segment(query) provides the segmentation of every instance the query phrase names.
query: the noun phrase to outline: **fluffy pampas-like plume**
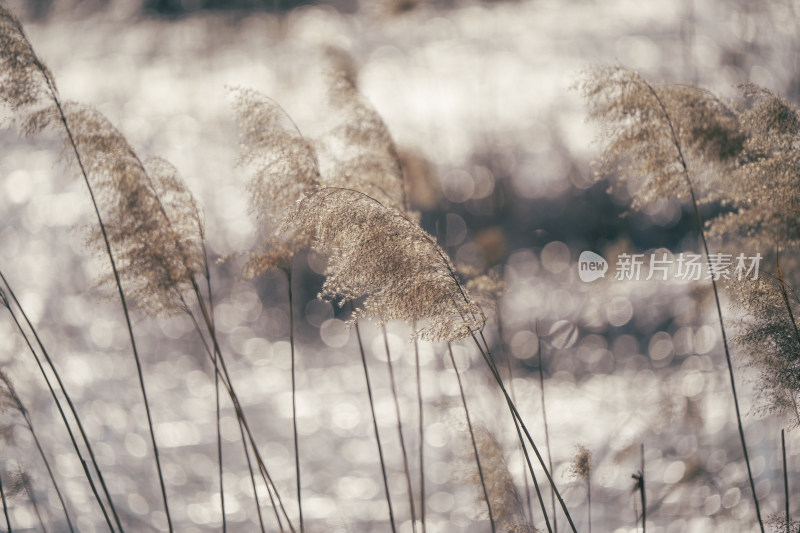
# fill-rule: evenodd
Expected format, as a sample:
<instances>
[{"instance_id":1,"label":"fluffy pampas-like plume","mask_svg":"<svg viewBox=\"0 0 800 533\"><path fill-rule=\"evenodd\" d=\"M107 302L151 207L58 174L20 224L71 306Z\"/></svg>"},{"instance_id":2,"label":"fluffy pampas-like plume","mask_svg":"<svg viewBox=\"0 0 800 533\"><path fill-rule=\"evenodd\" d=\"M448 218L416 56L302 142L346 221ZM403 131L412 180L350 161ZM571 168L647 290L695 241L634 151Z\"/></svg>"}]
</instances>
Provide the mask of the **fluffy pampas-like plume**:
<instances>
[{"instance_id":1,"label":"fluffy pampas-like plume","mask_svg":"<svg viewBox=\"0 0 800 533\"><path fill-rule=\"evenodd\" d=\"M622 181L639 181L634 193L633 208L641 208L661 198L688 198L691 194L686 167L695 172L698 167L695 162L711 165L732 163L741 150L744 139L734 112L711 93L694 87L681 85L653 85L635 72L617 66L605 66L592 69L585 77L580 87L589 105L589 117L601 124L605 148L599 170L602 176L618 172Z\"/></svg>"},{"instance_id":2,"label":"fluffy pampas-like plume","mask_svg":"<svg viewBox=\"0 0 800 533\"><path fill-rule=\"evenodd\" d=\"M489 500L497 524L506 533L536 533L536 528L529 524L525 514L523 503L510 472L500 446L493 434L483 426L476 426L475 431L475 439L480 459ZM480 485L480 480L475 472L470 479L473 484Z\"/></svg>"},{"instance_id":3,"label":"fluffy pampas-like plume","mask_svg":"<svg viewBox=\"0 0 800 533\"><path fill-rule=\"evenodd\" d=\"M255 216L261 235L263 252L251 254L243 269L247 277L254 277L276 267L286 268L291 257L309 244L311 235L297 227L281 227L286 215L294 209L298 201L319 184L320 177L316 153L312 145L301 134L290 118L277 103L256 91L247 89L236 89L234 93L236 117L240 127L241 144L239 164L251 168L251 177L248 187L251 214Z\"/></svg>"},{"instance_id":4,"label":"fluffy pampas-like plume","mask_svg":"<svg viewBox=\"0 0 800 533\"><path fill-rule=\"evenodd\" d=\"M48 68L39 60L24 33L21 24L14 14L0 3L0 100L10 107L14 111L36 104L49 92L48 87L52 90L52 76Z\"/></svg>"},{"instance_id":5,"label":"fluffy pampas-like plume","mask_svg":"<svg viewBox=\"0 0 800 533\"><path fill-rule=\"evenodd\" d=\"M333 159L323 172L324 184L334 187L344 187L364 192L389 207L405 211L407 207L402 173L397 150L388 128L379 114L358 91L356 84L356 74L352 59L339 49L328 49L328 55L332 66L329 71L330 86L329 91L330 102L339 117L337 123L321 140L321 144Z\"/></svg>"},{"instance_id":6,"label":"fluffy pampas-like plume","mask_svg":"<svg viewBox=\"0 0 800 533\"><path fill-rule=\"evenodd\" d=\"M485 318L480 308L468 295L457 276L451 261L430 235L401 212L386 206L366 194L349 189L326 187L317 190L301 200L289 223L315 236L315 246L330 256L321 296L343 302L364 297L363 303L356 309L355 319L362 316L375 319L382 323L401 318L410 324L426 321L413 335L428 340L454 340L466 337L483 327Z\"/></svg>"},{"instance_id":7,"label":"fluffy pampas-like plume","mask_svg":"<svg viewBox=\"0 0 800 533\"><path fill-rule=\"evenodd\" d=\"M163 159L155 158L142 162L119 131L100 112L79 103L65 102L62 107L72 140L79 152L96 200L103 215L108 240L118 264L118 271L126 292L141 309L149 313L172 312L184 309L183 293L192 289L194 275L202 275L205 269L204 232L202 218L193 196L173 166ZM30 114L23 125L23 132L32 134L61 119L56 109L49 107ZM95 230L89 240L90 247L105 252L105 244L99 231Z\"/></svg>"}]
</instances>

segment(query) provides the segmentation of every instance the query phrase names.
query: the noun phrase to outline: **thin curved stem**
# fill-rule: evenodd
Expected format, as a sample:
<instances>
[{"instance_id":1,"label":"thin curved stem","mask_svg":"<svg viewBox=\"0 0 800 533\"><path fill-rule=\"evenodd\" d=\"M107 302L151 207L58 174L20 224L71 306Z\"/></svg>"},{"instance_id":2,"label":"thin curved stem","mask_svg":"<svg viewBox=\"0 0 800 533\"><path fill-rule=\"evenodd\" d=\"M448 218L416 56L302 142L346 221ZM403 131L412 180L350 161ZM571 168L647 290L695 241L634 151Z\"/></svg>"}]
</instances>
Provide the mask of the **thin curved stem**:
<instances>
[{"instance_id":1,"label":"thin curved stem","mask_svg":"<svg viewBox=\"0 0 800 533\"><path fill-rule=\"evenodd\" d=\"M486 348L483 348L474 333L471 336L485 361L502 392L512 416L518 420L520 428L531 446L552 488L569 523L573 533L578 533L568 509L546 465L542 456L520 414L515 404L511 398L494 363L491 358L488 346L481 332L479 333Z\"/></svg>"},{"instance_id":2,"label":"thin curved stem","mask_svg":"<svg viewBox=\"0 0 800 533\"><path fill-rule=\"evenodd\" d=\"M535 326L535 333L537 337L537 352L539 371L540 394L542 407L543 422L545 433L545 444L547 448L548 459L548 463L551 473L553 470L552 456L549 435L549 427L546 409L544 382L543 357L543 349L538 327L538 320ZM555 500L555 494L551 490L551 503L553 511L553 524L554 532L557 533L557 518Z\"/></svg>"},{"instance_id":3,"label":"thin curved stem","mask_svg":"<svg viewBox=\"0 0 800 533\"><path fill-rule=\"evenodd\" d=\"M512 400L516 402L516 397L513 379L513 371L510 357L507 351L504 336L504 328L499 303L495 299L495 316L496 316L501 357L505 363L510 392ZM533 522L533 513L531 503L530 485L527 476L524 476L524 484L528 517ZM520 439L523 450L525 451L524 441ZM523 469L525 466L526 457L523 457Z\"/></svg>"},{"instance_id":4,"label":"thin curved stem","mask_svg":"<svg viewBox=\"0 0 800 533\"><path fill-rule=\"evenodd\" d=\"M414 338L415 363L416 377L416 387L418 407L419 445L419 468L420 490L420 516L422 533L426 533L426 515L425 480L424 457L424 414L422 393L420 361L418 341Z\"/></svg>"},{"instance_id":5,"label":"thin curved stem","mask_svg":"<svg viewBox=\"0 0 800 533\"><path fill-rule=\"evenodd\" d=\"M397 427L403 462L408 494L412 524L412 531L416 533L417 529L416 522L416 517L410 471L406 446L402 428L402 423L399 400L390 349L388 339L388 334L385 325L382 325L382 331L387 358L387 365L389 373L391 389L393 397L397 421Z\"/></svg>"},{"instance_id":6,"label":"thin curved stem","mask_svg":"<svg viewBox=\"0 0 800 533\"><path fill-rule=\"evenodd\" d=\"M785 497L785 516L787 532L791 532L791 525L790 506L789 501L790 497L788 481L788 471L786 457L785 430L781 429L782 462L783 477Z\"/></svg>"},{"instance_id":7,"label":"thin curved stem","mask_svg":"<svg viewBox=\"0 0 800 533\"><path fill-rule=\"evenodd\" d=\"M462 382L452 350L452 344L447 342L449 357L457 378L461 398L473 450L482 489L484 498L487 508L492 532L496 533L496 527L489 495L480 459L480 456L477 445Z\"/></svg>"},{"instance_id":8,"label":"thin curved stem","mask_svg":"<svg viewBox=\"0 0 800 533\"><path fill-rule=\"evenodd\" d=\"M721 307L718 288L715 277L712 275L711 279L713 292L718 316L733 398L739 435L742 447L757 518L761 532L765 532L747 448L736 388L733 367ZM707 242L702 218L699 209L695 191L681 145L668 111L665 105L653 86L648 83L644 82L662 110L672 138L689 192L694 213L709 269L711 268L709 248Z\"/></svg>"},{"instance_id":9,"label":"thin curved stem","mask_svg":"<svg viewBox=\"0 0 800 533\"><path fill-rule=\"evenodd\" d=\"M388 509L391 528L393 533L397 533L387 476L384 456L377 421L372 390L365 353L357 320L354 325L356 333L366 384L373 425L378 451L383 481ZM352 301L350 303L351 311L355 310Z\"/></svg>"},{"instance_id":10,"label":"thin curved stem","mask_svg":"<svg viewBox=\"0 0 800 533\"><path fill-rule=\"evenodd\" d=\"M34 427L31 419L26 408L16 392L9 377L4 373L0 371L0 380L4 387L7 398L11 400L11 404L15 410L19 413L32 437L35 445L44 464L63 510L68 527L70 532L74 533L74 529L67 506L48 460ZM5 506L5 500L3 496L4 502Z\"/></svg>"},{"instance_id":11,"label":"thin curved stem","mask_svg":"<svg viewBox=\"0 0 800 533\"><path fill-rule=\"evenodd\" d=\"M12 529L10 520L6 498L2 483L2 476L0 472L0 500L2 500L2 505L8 533L12 533Z\"/></svg>"},{"instance_id":12,"label":"thin curved stem","mask_svg":"<svg viewBox=\"0 0 800 533\"><path fill-rule=\"evenodd\" d=\"M220 506L222 521L222 529L223 533L227 532L227 523L224 490L223 461L222 441L221 432L221 413L220 402L219 385L218 358L215 351L213 359L215 371L215 396L216 418L217 448L218 471L220 496Z\"/></svg>"},{"instance_id":13,"label":"thin curved stem","mask_svg":"<svg viewBox=\"0 0 800 533\"><path fill-rule=\"evenodd\" d=\"M545 522L548 532L553 533L547 509L545 504L540 486L532 464L528 450L525 444L525 440L522 433L520 423L515 417L512 417L515 427L516 434L523 452L523 460L528 469L534 488ZM499 371L495 363L490 357L491 364L495 373L499 376ZM531 518L533 522L532 512L528 511ZM515 400L512 397L512 402ZM552 513L555 515L555 511Z\"/></svg>"},{"instance_id":14,"label":"thin curved stem","mask_svg":"<svg viewBox=\"0 0 800 533\"><path fill-rule=\"evenodd\" d=\"M290 264L285 271L287 277L288 291L289 313L290 346L291 352L291 377L292 399L292 414L296 477L299 523L301 533L304 533L304 525L302 507L301 484L301 474L297 420L296 395L296 359L294 335L294 308L292 288L292 266Z\"/></svg>"},{"instance_id":15,"label":"thin curved stem","mask_svg":"<svg viewBox=\"0 0 800 533\"><path fill-rule=\"evenodd\" d=\"M224 358L221 353L216 337L215 330L207 329L214 345L213 351L202 333L200 325L193 313L187 311L197 333L200 338L209 358L213 362L213 353L218 352L218 361L222 364L216 371L232 402L237 416L237 421L240 427L240 431L246 434L258 466L260 474L268 492L280 531L285 531L280 517L279 510L283 513L291 530L294 531L276 488L257 447L254 437L247 422L230 378ZM211 327L210 317L201 299L201 310L208 329ZM272 493L273 488L278 500L277 506ZM255 491L255 482L251 471L251 480ZM243 441L246 453L247 442ZM258 506L258 499L256 494L256 502Z\"/></svg>"},{"instance_id":16,"label":"thin curved stem","mask_svg":"<svg viewBox=\"0 0 800 533\"><path fill-rule=\"evenodd\" d=\"M251 460L243 427L239 424L240 433L246 459L251 480L251 484L259 522L260 529L262 533L265 533L263 518L260 504Z\"/></svg>"},{"instance_id":17,"label":"thin curved stem","mask_svg":"<svg viewBox=\"0 0 800 533\"><path fill-rule=\"evenodd\" d=\"M40 358L33 346L28 336L4 295L2 301L9 312L16 327L23 338L43 377L67 431L74 450L81 464L90 487L111 532L115 531L104 504L98 493L96 486L81 452L71 426L62 405ZM54 376L75 420L94 467L112 511L114 507L89 440L73 402L65 387L61 377L40 338L37 330L33 325L1 270L0 271L0 278L35 339Z\"/></svg>"},{"instance_id":18,"label":"thin curved stem","mask_svg":"<svg viewBox=\"0 0 800 533\"><path fill-rule=\"evenodd\" d=\"M98 204L79 150L54 85L50 79L46 77L51 94L70 144L76 157L83 179L87 187L101 232L105 248L109 259L118 293L121 303L132 349L146 413L148 425L165 513L169 531L173 533L173 529L164 479L153 424L142 368L126 298L114 256L112 251L105 224L101 215ZM122 527L118 517L115 512L114 514L118 528L122 533Z\"/></svg>"},{"instance_id":19,"label":"thin curved stem","mask_svg":"<svg viewBox=\"0 0 800 533\"><path fill-rule=\"evenodd\" d=\"M641 474L640 491L642 510L642 533L646 533L646 519L647 503L646 505L645 467L644 444L640 444L641 456Z\"/></svg>"}]
</instances>

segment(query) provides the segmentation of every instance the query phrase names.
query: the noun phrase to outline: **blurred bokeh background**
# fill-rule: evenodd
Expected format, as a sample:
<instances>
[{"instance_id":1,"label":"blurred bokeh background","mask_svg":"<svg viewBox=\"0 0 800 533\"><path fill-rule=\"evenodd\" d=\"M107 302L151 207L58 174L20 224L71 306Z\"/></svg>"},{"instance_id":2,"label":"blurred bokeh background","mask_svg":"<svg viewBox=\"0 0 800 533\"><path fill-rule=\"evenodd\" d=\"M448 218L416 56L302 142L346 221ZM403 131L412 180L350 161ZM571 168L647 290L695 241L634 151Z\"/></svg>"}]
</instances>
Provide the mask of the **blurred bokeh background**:
<instances>
[{"instance_id":1,"label":"blurred bokeh background","mask_svg":"<svg viewBox=\"0 0 800 533\"><path fill-rule=\"evenodd\" d=\"M644 212L628 212L630 195L595 180L591 162L600 150L577 89L582 69L595 63L620 63L656 81L699 84L724 96L748 80L796 100L800 97L799 6L796 1L471 0L264 0L34 0L4 2L19 15L38 54L52 69L63 97L94 105L107 116L141 154L162 156L176 165L203 207L212 259L245 252L257 244L255 223L247 214L246 171L236 166L238 136L229 88L253 87L278 101L310 139L323 134L337 118L326 97L329 46L347 52L358 69L358 88L390 128L410 176L411 200L423 223L457 262L500 273L509 289L498 305L504 326L501 337L493 310L486 334L497 352L510 356L517 401L542 450L551 453L555 476L581 532L587 530L585 485L569 476L569 463L579 443L593 452L592 524L595 531L636 532L632 475L640 469L639 445L644 444L648 495L648 530L657 533L746 532L757 531L710 288L705 282L605 279L589 284L578 280L576 262L581 250L594 250L610 260L620 253L701 252L687 206L666 199ZM85 190L60 157L60 141L51 133L23 140L11 123L0 132L0 266L44 338L73 393L129 531L165 531L144 416L119 304L96 280L107 260L87 253L83 243L93 215ZM344 324L348 313L316 299L325 258L298 256L299 422L305 513L309 532L389 531L355 334ZM188 318L138 318L136 322L177 531L219 530L213 380ZM234 380L288 509L295 509L286 281L280 272L245 281L231 261L214 266L217 321ZM428 532L487 531L479 487L464 482L473 467L455 375L442 346L422 343ZM0 317L0 365L13 379L64 485L81 533L105 528L40 376L5 310ZM790 422L761 414L753 392L753 374L742 354L735 354L747 436L763 515L783 509L779 431ZM454 347L474 421L495 434L525 499L521 453L502 400L479 356L467 342ZM382 339L378 327L363 325L400 532L411 531ZM226 403L222 423L230 531L255 532L257 522L233 411ZM62 532L58 504L26 431L16 429L10 442L0 444L0 474L26 470L50 530ZM407 325L388 327L409 447L417 451L413 348ZM10 502L15 531L39 530L33 508L24 496ZM800 473L800 432L787 435L789 472ZM543 442L541 372L551 444ZM793 492L792 511L800 513L800 494ZM534 504L533 521L543 531L541 515ZM732 326L737 311L724 310Z\"/></svg>"}]
</instances>

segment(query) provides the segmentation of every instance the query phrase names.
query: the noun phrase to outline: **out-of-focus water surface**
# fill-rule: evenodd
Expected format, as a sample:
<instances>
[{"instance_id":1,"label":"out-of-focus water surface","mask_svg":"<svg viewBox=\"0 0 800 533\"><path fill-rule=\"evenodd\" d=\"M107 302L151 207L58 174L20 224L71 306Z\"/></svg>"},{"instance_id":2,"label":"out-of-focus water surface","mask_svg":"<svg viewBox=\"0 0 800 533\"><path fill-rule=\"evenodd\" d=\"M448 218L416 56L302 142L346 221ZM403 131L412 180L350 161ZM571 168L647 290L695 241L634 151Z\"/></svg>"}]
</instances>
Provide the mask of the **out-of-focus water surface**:
<instances>
[{"instance_id":1,"label":"out-of-focus water surface","mask_svg":"<svg viewBox=\"0 0 800 533\"><path fill-rule=\"evenodd\" d=\"M553 474L580 531L588 531L586 485L568 474L578 443L593 451L592 524L594 531L637 532L632 475L640 469L639 445L645 449L649 531L657 533L757 531L733 410L718 323L708 283L650 280L581 282L575 265L581 250L595 250L610 259L620 253L700 252L689 210L674 199L623 217L630 199L594 182L590 161L598 152L595 126L585 122L586 107L574 86L585 66L617 62L659 82L697 83L727 96L736 84L751 80L797 100L797 7L788 3L552 0L430 3L397 13L400 2L363 2L359 5L254 6L204 10L201 2L183 2L179 13L162 14L133 2L55 2L35 16L34 3L11 2L38 54L53 71L63 97L91 104L104 113L142 154L162 156L176 165L203 207L211 259L248 251L256 244L255 223L247 214L246 170L236 166L238 140L229 87L252 87L279 101L309 139L324 133L336 118L326 99L325 48L333 45L351 54L359 70L359 89L382 115L398 146L428 160L438 176L414 198L425 226L456 260L500 272L509 287L499 304L503 327L501 339L493 311L485 333L499 360L510 356L516 401L543 455L552 454ZM93 214L82 184L59 158L60 142L52 133L22 140L12 125L0 130L0 267L50 350L79 411L127 531L165 531L166 525L135 368L119 303L113 292L95 284L108 259L91 255L82 245ZM388 516L355 332L346 326L347 313L315 298L322 280L320 258L303 254L295 259L299 434L305 530L316 532L388 532ZM136 318L135 323L176 532L220 531L213 373L188 318ZM217 326L234 383L284 503L297 526L286 280L280 271L250 282L227 261L212 271ZM475 470L456 379L444 345L420 343L425 411L426 524L428 532L486 531L489 527L479 486L466 481ZM0 367L12 378L44 445L80 532L103 531L105 527L41 376L7 312L0 313ZM751 370L733 353L757 492L765 515L784 509L779 432L789 421L757 414ZM453 347L474 423L495 434L524 501L523 460L505 404L473 344L462 342ZM366 323L362 325L399 532L412 530L381 329ZM232 406L223 400L224 484L229 531L256 532L258 522ZM49 531L66 531L59 504L28 432L19 426L0 447L0 476L26 471ZM414 353L407 325L392 322L388 330L418 511L418 440ZM8 502L14 532L40 529L30 499L22 494ZM789 472L800 472L800 436L787 434ZM541 344L549 445L544 440L537 345ZM278 531L264 487L258 486L267 529ZM534 496L533 523L545 530ZM549 509L549 485L540 479ZM724 309L732 324L737 312Z\"/></svg>"}]
</instances>

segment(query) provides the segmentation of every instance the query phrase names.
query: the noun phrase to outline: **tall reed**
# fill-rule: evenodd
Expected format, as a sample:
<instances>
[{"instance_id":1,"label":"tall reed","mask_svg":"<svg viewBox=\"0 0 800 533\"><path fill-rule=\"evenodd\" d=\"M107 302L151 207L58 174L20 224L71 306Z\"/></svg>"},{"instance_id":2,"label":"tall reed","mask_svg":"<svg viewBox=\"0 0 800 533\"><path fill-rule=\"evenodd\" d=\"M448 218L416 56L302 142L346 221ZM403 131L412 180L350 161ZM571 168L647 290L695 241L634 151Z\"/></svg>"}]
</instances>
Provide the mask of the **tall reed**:
<instances>
[{"instance_id":1,"label":"tall reed","mask_svg":"<svg viewBox=\"0 0 800 533\"><path fill-rule=\"evenodd\" d=\"M106 177L112 179L120 177L113 174L116 169L104 167L107 160L98 156L106 150L121 149L119 143L106 144L108 137L101 135L85 135L86 131L96 125L92 114L74 104L65 105L61 100L53 75L35 53L18 20L8 9L0 5L0 79L3 83L0 92L0 99L7 103L15 112L25 111L22 129L27 134L33 134L55 122L61 127L74 156L92 202L121 303L136 367L146 413L168 528L173 531L166 491L141 364L126 298L105 222L101 213L95 189L102 181L93 184L89 174L90 170L94 172L93 177L111 171ZM117 529L123 530L119 517L115 514ZM111 139L115 137L112 131L106 131Z\"/></svg>"},{"instance_id":2,"label":"tall reed","mask_svg":"<svg viewBox=\"0 0 800 533\"><path fill-rule=\"evenodd\" d=\"M690 202L709 270L713 271L704 222L700 212L698 184L694 176L710 169L730 167L741 151L745 140L734 112L712 94L697 88L679 85L653 85L635 72L618 67L597 67L588 73L582 84L583 96L588 100L590 117L603 124L606 143L600 169L607 174L618 171L620 179L639 181L632 204L634 208L641 208L661 198L676 197ZM747 448L726 329L723 317L716 276L710 276L734 404L738 430L748 475L757 520L762 533L764 528Z\"/></svg>"},{"instance_id":3,"label":"tall reed","mask_svg":"<svg viewBox=\"0 0 800 533\"><path fill-rule=\"evenodd\" d=\"M447 343L448 354L456 376L463 408L464 408L465 418L472 446L480 484L487 510L492 532L496 533L496 527L493 510L486 479L481 463L479 450L470 416L470 412L467 403L463 385L461 378L453 353L451 342Z\"/></svg>"},{"instance_id":4,"label":"tall reed","mask_svg":"<svg viewBox=\"0 0 800 533\"><path fill-rule=\"evenodd\" d=\"M48 459L38 435L34 428L32 421L26 408L19 397L11 380L6 373L0 370L0 412L5 407L10 407L18 412L23 421L25 426L33 439L35 445L45 467L63 511L67 526L70 532L74 533L74 529L68 508L59 485L56 479ZM6 505L5 498L3 498L4 511ZM9 531L11 530L9 523Z\"/></svg>"},{"instance_id":5,"label":"tall reed","mask_svg":"<svg viewBox=\"0 0 800 533\"><path fill-rule=\"evenodd\" d=\"M66 389L61 376L54 364L38 333L1 270L0 279L5 287L0 289L0 302L9 312L17 330L23 338L26 346L33 357L44 380L69 436L71 444L82 467L95 499L102 512L107 525L112 532L114 529L105 504L99 494L95 483L84 459L75 437L72 426L69 422L58 395L37 352L12 307L11 302L15 305L33 336L38 347L54 376L61 392L65 399L77 426L98 478L111 511L116 514L115 508L103 476L96 459L93 448L84 429L83 424L71 397ZM10 295L11 301L7 300Z\"/></svg>"},{"instance_id":6,"label":"tall reed","mask_svg":"<svg viewBox=\"0 0 800 533\"><path fill-rule=\"evenodd\" d=\"M357 320L353 324L356 333L366 384L375 437L379 456L384 488L388 509L390 525L393 533L397 531L386 469L386 465L383 451L375 408L373 395L365 352ZM350 304L351 312L355 313L355 308L351 300Z\"/></svg>"},{"instance_id":7,"label":"tall reed","mask_svg":"<svg viewBox=\"0 0 800 533\"><path fill-rule=\"evenodd\" d=\"M292 418L299 521L300 531L304 531L302 506L301 475L296 403L296 366L294 316L294 300L292 290L292 260L295 254L308 246L311 235L294 231L280 232L280 223L306 190L319 184L319 170L314 149L304 138L290 117L277 103L253 90L237 89L235 95L235 110L240 129L241 146L238 163L251 169L251 177L247 188L251 195L249 210L256 218L261 238L260 249L250 255L244 267L246 277L256 277L271 269L279 269L285 274L288 288L290 353L291 357Z\"/></svg>"}]
</instances>

